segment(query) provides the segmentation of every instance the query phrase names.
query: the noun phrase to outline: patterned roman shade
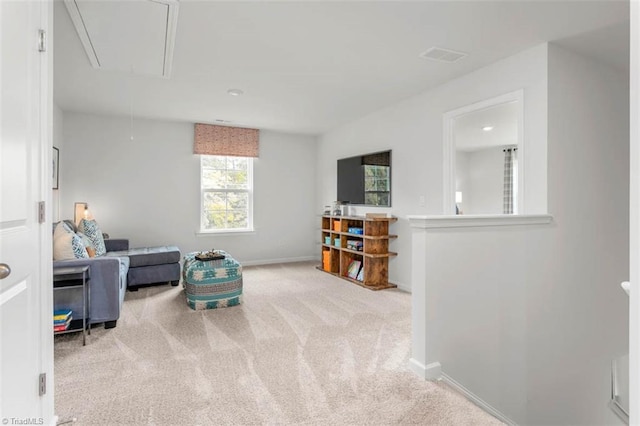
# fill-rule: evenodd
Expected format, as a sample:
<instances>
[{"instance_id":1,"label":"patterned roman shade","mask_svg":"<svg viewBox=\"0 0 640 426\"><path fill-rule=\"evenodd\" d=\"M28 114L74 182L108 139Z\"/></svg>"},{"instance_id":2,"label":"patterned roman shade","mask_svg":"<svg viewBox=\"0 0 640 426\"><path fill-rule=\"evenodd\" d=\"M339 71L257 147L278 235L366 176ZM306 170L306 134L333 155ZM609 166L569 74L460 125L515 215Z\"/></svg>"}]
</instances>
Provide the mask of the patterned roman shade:
<instances>
[{"instance_id":1,"label":"patterned roman shade","mask_svg":"<svg viewBox=\"0 0 640 426\"><path fill-rule=\"evenodd\" d=\"M246 157L258 157L259 151L259 130L255 129L221 126L197 123L196 122L194 136L194 154L235 156Z\"/></svg>"}]
</instances>

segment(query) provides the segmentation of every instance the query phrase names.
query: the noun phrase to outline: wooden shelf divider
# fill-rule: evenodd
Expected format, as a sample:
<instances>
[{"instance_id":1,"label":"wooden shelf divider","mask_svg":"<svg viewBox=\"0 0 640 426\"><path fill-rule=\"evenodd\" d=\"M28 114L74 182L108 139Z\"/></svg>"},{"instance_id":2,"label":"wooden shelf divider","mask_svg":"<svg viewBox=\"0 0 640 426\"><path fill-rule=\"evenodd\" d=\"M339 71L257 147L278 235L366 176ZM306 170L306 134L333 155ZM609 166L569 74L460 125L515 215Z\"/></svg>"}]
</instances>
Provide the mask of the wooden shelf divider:
<instances>
[{"instance_id":1,"label":"wooden shelf divider","mask_svg":"<svg viewBox=\"0 0 640 426\"><path fill-rule=\"evenodd\" d=\"M329 216L327 216L322 216L321 237L322 263L318 269L339 277L353 283L372 290L379 290L398 287L388 281L388 262L390 257L398 256L396 252L389 252L389 242L399 236L389 234L389 225L397 221L396 217ZM353 279L348 276L349 267L353 261L359 261L363 280ZM348 248L348 240L362 241L362 251ZM359 228L363 230L362 234L349 232L349 228Z\"/></svg>"}]
</instances>

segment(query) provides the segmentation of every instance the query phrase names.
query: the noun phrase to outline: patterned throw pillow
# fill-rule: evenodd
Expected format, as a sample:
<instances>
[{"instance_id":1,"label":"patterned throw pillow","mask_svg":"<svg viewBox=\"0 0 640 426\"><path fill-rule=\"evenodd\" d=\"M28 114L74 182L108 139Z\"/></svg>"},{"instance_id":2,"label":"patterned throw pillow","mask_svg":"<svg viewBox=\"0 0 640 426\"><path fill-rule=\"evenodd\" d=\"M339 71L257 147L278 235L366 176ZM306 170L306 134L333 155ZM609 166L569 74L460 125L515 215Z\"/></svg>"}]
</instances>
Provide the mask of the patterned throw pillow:
<instances>
[{"instance_id":1,"label":"patterned throw pillow","mask_svg":"<svg viewBox=\"0 0 640 426\"><path fill-rule=\"evenodd\" d=\"M78 228L79 232L83 233L92 243L95 248L95 256L101 256L106 253L106 249L103 238L102 233L96 221L94 220L82 219L79 224Z\"/></svg>"},{"instance_id":2,"label":"patterned throw pillow","mask_svg":"<svg viewBox=\"0 0 640 426\"><path fill-rule=\"evenodd\" d=\"M89 256L84 244L84 243L81 237L80 237L76 234L72 234L72 247L75 258L89 258Z\"/></svg>"},{"instance_id":3,"label":"patterned throw pillow","mask_svg":"<svg viewBox=\"0 0 640 426\"><path fill-rule=\"evenodd\" d=\"M96 251L95 246L94 246L92 241L84 234L80 232L76 233L81 239L89 255L89 257L95 257L95 253Z\"/></svg>"}]
</instances>

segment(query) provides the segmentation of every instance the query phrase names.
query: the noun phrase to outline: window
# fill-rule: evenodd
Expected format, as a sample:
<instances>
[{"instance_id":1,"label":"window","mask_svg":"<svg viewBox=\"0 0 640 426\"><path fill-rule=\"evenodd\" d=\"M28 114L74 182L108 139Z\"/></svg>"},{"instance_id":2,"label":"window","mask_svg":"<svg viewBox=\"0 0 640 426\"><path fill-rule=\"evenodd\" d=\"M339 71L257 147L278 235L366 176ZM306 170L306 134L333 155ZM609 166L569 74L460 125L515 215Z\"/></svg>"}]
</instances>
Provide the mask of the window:
<instances>
[{"instance_id":1,"label":"window","mask_svg":"<svg viewBox=\"0 0 640 426\"><path fill-rule=\"evenodd\" d=\"M390 206L390 184L389 180L390 174L390 166L370 165L364 165L365 185L365 204L385 206Z\"/></svg>"},{"instance_id":2,"label":"window","mask_svg":"<svg viewBox=\"0 0 640 426\"><path fill-rule=\"evenodd\" d=\"M201 155L201 232L237 231L253 231L252 215L253 193L253 159L248 157L220 156Z\"/></svg>"}]
</instances>

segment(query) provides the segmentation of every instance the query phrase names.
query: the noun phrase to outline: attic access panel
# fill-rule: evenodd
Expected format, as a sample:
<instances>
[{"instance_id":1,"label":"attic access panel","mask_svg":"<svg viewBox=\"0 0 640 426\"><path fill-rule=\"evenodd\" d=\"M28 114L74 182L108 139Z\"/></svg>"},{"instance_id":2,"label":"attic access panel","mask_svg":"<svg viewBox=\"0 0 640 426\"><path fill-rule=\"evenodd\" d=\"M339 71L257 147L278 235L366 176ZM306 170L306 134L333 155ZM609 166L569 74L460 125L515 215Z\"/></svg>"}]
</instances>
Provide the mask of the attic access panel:
<instances>
[{"instance_id":1,"label":"attic access panel","mask_svg":"<svg viewBox=\"0 0 640 426\"><path fill-rule=\"evenodd\" d=\"M63 0L92 66L98 69L165 77L170 77L177 20L178 8L177 0L98 1L83 0Z\"/></svg>"}]
</instances>

